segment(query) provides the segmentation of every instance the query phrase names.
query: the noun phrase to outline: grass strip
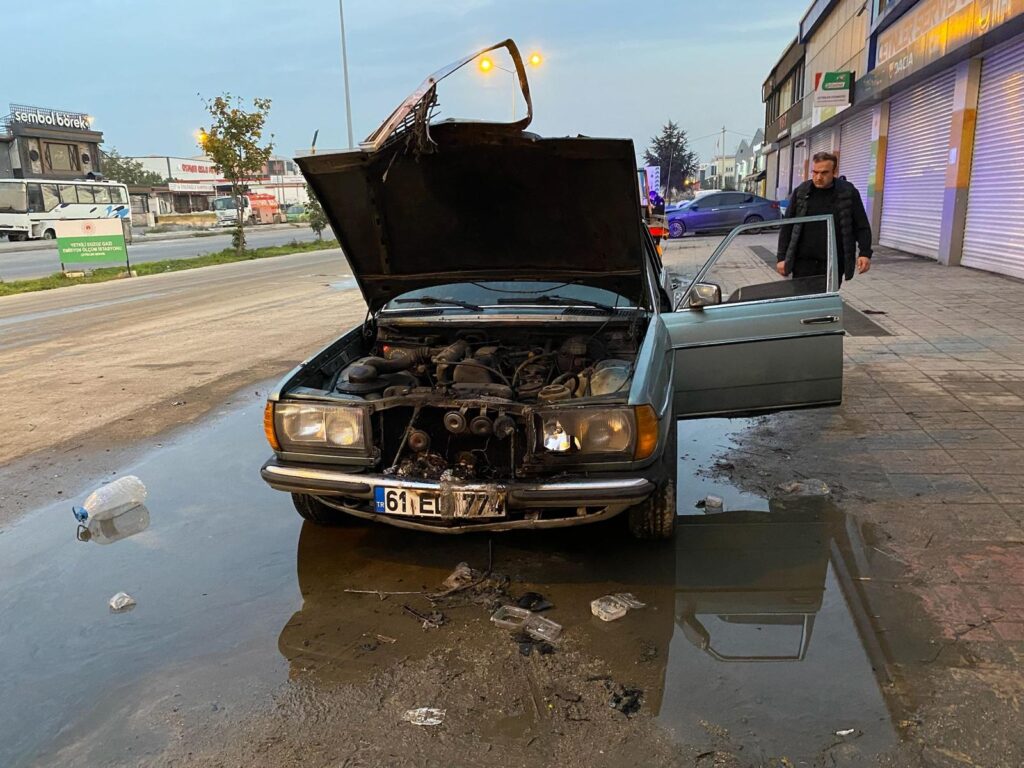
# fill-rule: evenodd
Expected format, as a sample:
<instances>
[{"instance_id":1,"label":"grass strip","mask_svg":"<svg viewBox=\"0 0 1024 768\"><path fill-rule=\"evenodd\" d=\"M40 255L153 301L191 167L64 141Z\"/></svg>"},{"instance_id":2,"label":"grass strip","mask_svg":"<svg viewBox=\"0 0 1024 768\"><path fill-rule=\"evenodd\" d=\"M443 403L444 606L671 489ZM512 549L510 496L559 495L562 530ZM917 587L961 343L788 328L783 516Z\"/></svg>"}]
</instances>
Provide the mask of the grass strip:
<instances>
[{"instance_id":1,"label":"grass strip","mask_svg":"<svg viewBox=\"0 0 1024 768\"><path fill-rule=\"evenodd\" d=\"M290 254L335 248L339 246L335 239L295 242L284 245L251 249L240 255L231 248L186 259L156 261L133 264L132 269L139 276L159 274L241 261L261 259ZM92 270L82 277L68 277L58 272L46 277L4 282L0 281L0 296L39 291L84 284L105 282L125 277L125 267L105 267Z\"/></svg>"}]
</instances>

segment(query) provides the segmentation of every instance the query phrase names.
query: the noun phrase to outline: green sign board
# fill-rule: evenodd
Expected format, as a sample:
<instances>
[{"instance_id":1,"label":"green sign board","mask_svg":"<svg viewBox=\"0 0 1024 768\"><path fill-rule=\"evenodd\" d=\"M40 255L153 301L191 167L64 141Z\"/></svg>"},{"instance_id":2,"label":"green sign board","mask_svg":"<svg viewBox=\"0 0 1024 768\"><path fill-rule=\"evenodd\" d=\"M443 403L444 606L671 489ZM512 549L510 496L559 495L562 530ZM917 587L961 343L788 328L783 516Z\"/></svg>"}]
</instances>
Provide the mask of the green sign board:
<instances>
[{"instance_id":1,"label":"green sign board","mask_svg":"<svg viewBox=\"0 0 1024 768\"><path fill-rule=\"evenodd\" d=\"M57 242L60 261L65 264L100 263L110 263L127 262L127 251L120 219L106 219L102 220L83 220L65 221L57 223Z\"/></svg>"}]
</instances>

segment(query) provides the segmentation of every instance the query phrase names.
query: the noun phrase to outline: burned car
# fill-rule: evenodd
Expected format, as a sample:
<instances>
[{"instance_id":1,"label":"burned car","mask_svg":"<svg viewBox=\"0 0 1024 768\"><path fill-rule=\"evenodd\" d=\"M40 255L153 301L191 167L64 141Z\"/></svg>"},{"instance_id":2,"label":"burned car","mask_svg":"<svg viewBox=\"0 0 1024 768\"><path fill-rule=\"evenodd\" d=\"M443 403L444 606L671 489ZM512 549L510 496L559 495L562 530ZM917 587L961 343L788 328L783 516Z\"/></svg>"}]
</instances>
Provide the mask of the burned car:
<instances>
[{"instance_id":1,"label":"burned car","mask_svg":"<svg viewBox=\"0 0 1024 768\"><path fill-rule=\"evenodd\" d=\"M631 532L642 539L672 536L676 507L676 419L838 404L842 386L842 310L830 269L828 291L812 296L779 296L744 301L722 300L722 287L695 279L679 300L640 216L633 143L624 139L542 138L526 131L533 112L523 67L513 43L506 40L528 107L526 119L509 124L432 120L439 79L481 54L468 57L429 79L357 150L299 157L297 161L325 210L368 306L367 319L287 375L267 401L264 428L275 455L262 467L262 476L273 488L291 493L301 516L328 525L355 516L416 529L448 532L557 527L597 522L626 512Z\"/></svg>"}]
</instances>

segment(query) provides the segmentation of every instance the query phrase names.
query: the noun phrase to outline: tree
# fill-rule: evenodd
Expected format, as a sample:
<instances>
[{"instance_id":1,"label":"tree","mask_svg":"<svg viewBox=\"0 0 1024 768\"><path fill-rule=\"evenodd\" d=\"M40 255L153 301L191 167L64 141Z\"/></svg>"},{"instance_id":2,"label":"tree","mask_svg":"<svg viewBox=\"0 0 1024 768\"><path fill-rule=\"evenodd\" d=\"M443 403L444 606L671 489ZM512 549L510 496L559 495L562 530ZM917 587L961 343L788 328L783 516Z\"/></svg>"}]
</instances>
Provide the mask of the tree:
<instances>
[{"instance_id":1,"label":"tree","mask_svg":"<svg viewBox=\"0 0 1024 768\"><path fill-rule=\"evenodd\" d=\"M322 231L328 226L328 221L321 205L310 185L307 182L306 189L309 200L305 205L305 209L308 215L308 220L310 228L316 233L318 240L322 238Z\"/></svg>"},{"instance_id":2,"label":"tree","mask_svg":"<svg viewBox=\"0 0 1024 768\"><path fill-rule=\"evenodd\" d=\"M687 180L696 174L698 163L696 154L689 149L686 132L670 120L662 129L660 135L652 138L649 148L644 151L645 164L660 166L664 195L667 199L671 190L682 190Z\"/></svg>"},{"instance_id":3,"label":"tree","mask_svg":"<svg viewBox=\"0 0 1024 768\"><path fill-rule=\"evenodd\" d=\"M273 147L273 135L265 145L261 144L265 124L271 105L271 99L255 97L252 101L252 109L247 109L244 100L226 93L211 100L203 100L211 118L210 128L200 128L199 143L216 168L231 185L231 194L236 203L237 223L233 239L234 247L239 254L245 251L245 244L242 190L244 183L260 173L270 158Z\"/></svg>"},{"instance_id":4,"label":"tree","mask_svg":"<svg viewBox=\"0 0 1024 768\"><path fill-rule=\"evenodd\" d=\"M109 152L101 151L101 162L100 166L105 178L128 185L139 186L154 186L163 184L165 179L156 173L145 170L141 162L121 156L113 147Z\"/></svg>"}]
</instances>

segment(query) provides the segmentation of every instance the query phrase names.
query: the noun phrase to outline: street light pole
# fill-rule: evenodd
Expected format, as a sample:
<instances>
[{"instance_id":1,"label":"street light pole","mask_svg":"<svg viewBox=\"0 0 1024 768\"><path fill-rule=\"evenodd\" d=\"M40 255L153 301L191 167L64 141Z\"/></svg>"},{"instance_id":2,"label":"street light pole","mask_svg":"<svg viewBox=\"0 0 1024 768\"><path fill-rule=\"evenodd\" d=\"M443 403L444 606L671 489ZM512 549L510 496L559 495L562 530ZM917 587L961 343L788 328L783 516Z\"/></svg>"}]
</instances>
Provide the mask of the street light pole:
<instances>
[{"instance_id":1,"label":"street light pole","mask_svg":"<svg viewBox=\"0 0 1024 768\"><path fill-rule=\"evenodd\" d=\"M339 10L343 72L345 95L346 112L348 143L350 149L354 147L351 110L350 90L347 60L347 51L345 29L343 5L343 0L339 0Z\"/></svg>"}]
</instances>

